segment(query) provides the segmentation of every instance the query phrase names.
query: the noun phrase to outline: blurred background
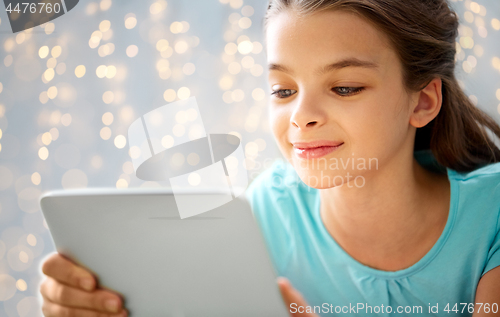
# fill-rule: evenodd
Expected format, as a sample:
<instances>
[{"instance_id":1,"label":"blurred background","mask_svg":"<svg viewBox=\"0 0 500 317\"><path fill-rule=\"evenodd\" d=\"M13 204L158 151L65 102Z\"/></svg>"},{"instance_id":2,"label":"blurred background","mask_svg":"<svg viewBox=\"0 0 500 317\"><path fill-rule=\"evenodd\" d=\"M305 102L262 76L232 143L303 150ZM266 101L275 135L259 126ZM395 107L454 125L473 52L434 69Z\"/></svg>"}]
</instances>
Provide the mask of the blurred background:
<instances>
[{"instance_id":1,"label":"blurred background","mask_svg":"<svg viewBox=\"0 0 500 317\"><path fill-rule=\"evenodd\" d=\"M263 43L262 22L267 4L265 0L172 0L144 1L114 0L84 1L62 17L31 29L13 34L5 11L0 10L0 316L41 316L38 288L41 279L40 262L55 250L39 207L39 195L51 189L86 187L158 187L166 184L139 180L135 177L127 142L127 129L136 118L167 103L195 96L207 133L231 133L242 138L246 157L245 165L251 180L280 156L270 131L266 108L269 91ZM500 2L496 0L464 1L451 1L461 19L460 35L457 41L457 75L471 100L500 123ZM188 164L187 158L180 156L171 164Z\"/></svg>"}]
</instances>

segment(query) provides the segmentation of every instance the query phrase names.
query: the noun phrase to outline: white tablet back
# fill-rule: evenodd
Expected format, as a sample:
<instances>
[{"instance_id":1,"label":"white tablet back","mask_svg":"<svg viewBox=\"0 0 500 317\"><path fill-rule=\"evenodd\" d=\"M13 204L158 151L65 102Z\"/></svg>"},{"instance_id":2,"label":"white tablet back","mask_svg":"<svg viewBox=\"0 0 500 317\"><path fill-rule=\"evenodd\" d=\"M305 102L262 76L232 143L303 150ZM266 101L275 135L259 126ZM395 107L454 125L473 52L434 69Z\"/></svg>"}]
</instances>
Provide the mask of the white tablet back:
<instances>
[{"instance_id":1,"label":"white tablet back","mask_svg":"<svg viewBox=\"0 0 500 317\"><path fill-rule=\"evenodd\" d=\"M288 315L277 286L275 273L257 224L254 219L248 202L242 198L237 198L225 205L205 213L181 220L177 211L174 197L168 189L140 189L88 189L50 192L42 196L40 203L56 247L57 251L97 274L100 285L121 293L125 299L125 305L131 316L150 317L161 316L184 317L261 316L284 317ZM182 195L189 195L195 203L217 198L222 193L188 192Z\"/></svg>"}]
</instances>

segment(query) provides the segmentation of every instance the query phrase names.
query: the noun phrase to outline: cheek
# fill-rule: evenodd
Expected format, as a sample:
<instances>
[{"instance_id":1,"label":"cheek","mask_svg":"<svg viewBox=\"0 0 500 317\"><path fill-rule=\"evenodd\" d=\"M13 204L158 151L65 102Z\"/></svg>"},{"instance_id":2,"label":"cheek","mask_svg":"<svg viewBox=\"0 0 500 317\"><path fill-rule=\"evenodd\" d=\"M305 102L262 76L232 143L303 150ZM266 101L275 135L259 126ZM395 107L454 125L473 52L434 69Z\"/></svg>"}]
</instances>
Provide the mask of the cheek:
<instances>
[{"instance_id":1,"label":"cheek","mask_svg":"<svg viewBox=\"0 0 500 317\"><path fill-rule=\"evenodd\" d=\"M271 109L269 113L270 123L274 138L279 149L284 158L291 163L291 155L292 147L289 141L288 134L290 126L290 117L287 113L285 109Z\"/></svg>"},{"instance_id":2,"label":"cheek","mask_svg":"<svg viewBox=\"0 0 500 317\"><path fill-rule=\"evenodd\" d=\"M361 142L362 146L359 150L363 152L361 155L380 155L392 149L399 147L405 138L408 131L408 127L409 121L406 110L408 106L402 96L389 98L384 95L373 99L363 113L358 115L356 122L352 122L353 127L351 135L355 138L355 143Z\"/></svg>"},{"instance_id":3,"label":"cheek","mask_svg":"<svg viewBox=\"0 0 500 317\"><path fill-rule=\"evenodd\" d=\"M272 107L269 112L269 116L272 130L275 137L278 142L283 142L283 140L287 135L290 120L289 117L284 109L279 109L275 107L271 106Z\"/></svg>"}]
</instances>

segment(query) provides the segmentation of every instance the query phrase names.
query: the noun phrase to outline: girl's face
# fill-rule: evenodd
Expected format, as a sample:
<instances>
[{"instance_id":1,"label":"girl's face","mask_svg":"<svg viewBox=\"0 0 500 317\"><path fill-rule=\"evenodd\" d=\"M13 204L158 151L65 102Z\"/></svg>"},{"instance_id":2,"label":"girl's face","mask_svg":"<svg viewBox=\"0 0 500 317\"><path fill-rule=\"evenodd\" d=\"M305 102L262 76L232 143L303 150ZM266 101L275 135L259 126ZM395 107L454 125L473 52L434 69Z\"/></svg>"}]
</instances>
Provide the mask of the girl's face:
<instances>
[{"instance_id":1,"label":"girl's face","mask_svg":"<svg viewBox=\"0 0 500 317\"><path fill-rule=\"evenodd\" d=\"M300 19L291 11L282 12L269 21L267 32L267 55L269 67L269 84L271 89L270 106L270 115L273 132L282 153L295 168L301 179L308 185L315 188L328 188L345 184L350 187L363 185L364 177L400 160L413 153L414 129L409 125L412 98L404 89L401 64L387 37L366 20L353 13L338 10L320 12ZM361 178L352 183L355 177Z\"/></svg>"}]
</instances>

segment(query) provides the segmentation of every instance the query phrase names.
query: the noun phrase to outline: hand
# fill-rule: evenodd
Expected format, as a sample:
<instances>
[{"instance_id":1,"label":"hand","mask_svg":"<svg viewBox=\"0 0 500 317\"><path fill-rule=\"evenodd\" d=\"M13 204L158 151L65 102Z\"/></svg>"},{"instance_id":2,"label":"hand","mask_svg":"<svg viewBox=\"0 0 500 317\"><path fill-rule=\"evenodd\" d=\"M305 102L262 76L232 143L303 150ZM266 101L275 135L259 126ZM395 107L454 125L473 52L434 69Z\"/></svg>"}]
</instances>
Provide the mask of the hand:
<instances>
[{"instance_id":1,"label":"hand","mask_svg":"<svg viewBox=\"0 0 500 317\"><path fill-rule=\"evenodd\" d=\"M45 317L57 317L61 316L68 317L123 317L127 316L127 311L122 308L123 301L118 294L105 290L96 288L96 279L91 273L67 259L58 253L55 253L45 260L42 266L42 272L47 276L40 286L40 292L43 298L43 303L42 310Z\"/></svg>"},{"instance_id":2,"label":"hand","mask_svg":"<svg viewBox=\"0 0 500 317\"><path fill-rule=\"evenodd\" d=\"M313 313L306 313L307 306L309 306L301 294L301 293L296 290L292 285L289 280L283 277L278 277L278 284L283 298L285 302L286 306L290 313L290 316L295 317L317 317L319 316ZM294 306L290 306L293 302ZM296 309L297 312L293 313ZM302 310L302 313L298 312Z\"/></svg>"}]
</instances>

